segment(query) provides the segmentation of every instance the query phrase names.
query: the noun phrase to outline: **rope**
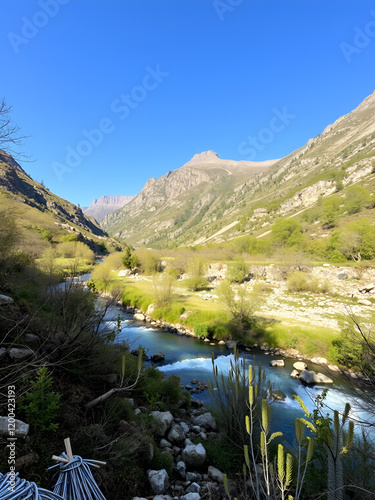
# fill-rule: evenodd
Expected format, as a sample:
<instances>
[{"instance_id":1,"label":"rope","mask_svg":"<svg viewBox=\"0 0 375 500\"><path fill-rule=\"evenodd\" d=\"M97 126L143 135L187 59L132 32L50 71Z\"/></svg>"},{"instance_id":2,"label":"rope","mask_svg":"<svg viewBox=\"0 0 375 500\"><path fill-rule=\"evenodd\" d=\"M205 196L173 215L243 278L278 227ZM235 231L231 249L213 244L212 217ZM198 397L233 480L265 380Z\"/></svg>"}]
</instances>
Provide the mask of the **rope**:
<instances>
[{"instance_id":1,"label":"rope","mask_svg":"<svg viewBox=\"0 0 375 500\"><path fill-rule=\"evenodd\" d=\"M63 500L65 499L53 492L51 492L42 488L38 488L34 482L29 482L24 479L19 478L17 472L15 475L8 473L4 475L0 472L0 499L3 500ZM14 482L14 486L10 484Z\"/></svg>"},{"instance_id":2,"label":"rope","mask_svg":"<svg viewBox=\"0 0 375 500\"><path fill-rule=\"evenodd\" d=\"M74 455L72 460L68 463L60 463L53 466L48 469L48 470L59 466L59 476L56 484L53 490L55 494L59 495L65 499L74 500L106 500L96 483L90 470L90 466L97 467L97 461L88 459L82 459L79 455ZM61 456L67 458L65 451ZM1 500L3 499L0 494Z\"/></svg>"}]
</instances>

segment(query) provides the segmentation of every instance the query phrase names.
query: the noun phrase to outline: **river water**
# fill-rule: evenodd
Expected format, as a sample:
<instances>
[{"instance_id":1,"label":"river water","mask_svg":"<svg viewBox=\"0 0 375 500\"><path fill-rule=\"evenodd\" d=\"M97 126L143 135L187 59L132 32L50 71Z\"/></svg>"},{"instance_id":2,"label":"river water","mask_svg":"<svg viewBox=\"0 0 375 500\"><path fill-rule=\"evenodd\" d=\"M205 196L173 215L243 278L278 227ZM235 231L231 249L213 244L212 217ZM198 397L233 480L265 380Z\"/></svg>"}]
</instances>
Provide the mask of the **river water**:
<instances>
[{"instance_id":1,"label":"river water","mask_svg":"<svg viewBox=\"0 0 375 500\"><path fill-rule=\"evenodd\" d=\"M112 323L117 325L117 318L120 314L122 331L116 339L117 343L126 342L134 349L141 345L147 350L148 357L154 353L161 352L165 354L165 361L157 364L158 368L164 372L166 377L172 374L178 375L184 385L190 384L193 378L207 383L212 376L212 354L215 358L215 363L220 373L227 374L230 368L230 361L234 358L233 353L225 347L217 344L212 345L200 340L185 336L180 336L151 327L147 323L135 321L132 316L126 313L116 306L111 306L108 311L105 320L106 325L111 327ZM251 363L256 368L260 362L268 377L274 390L279 390L286 394L286 400L273 402L271 411L273 428L284 433L290 439L294 432L291 424L298 417L303 417L304 413L293 398L294 393L300 396L311 412L314 407L313 398L320 394L324 388L329 388L326 403L332 409L343 410L346 402L350 403L352 408L351 417L370 418L361 408L361 392L343 377L335 375L324 367L308 363L308 369L324 373L334 380L333 386L315 386L307 388L303 383L289 376L293 368L294 359L285 359L285 368L272 368L269 363L273 359L281 359L281 357L272 357L259 350L241 353L247 366ZM199 394L194 394L192 398L201 399L208 405L213 402L211 394L206 390Z\"/></svg>"}]
</instances>

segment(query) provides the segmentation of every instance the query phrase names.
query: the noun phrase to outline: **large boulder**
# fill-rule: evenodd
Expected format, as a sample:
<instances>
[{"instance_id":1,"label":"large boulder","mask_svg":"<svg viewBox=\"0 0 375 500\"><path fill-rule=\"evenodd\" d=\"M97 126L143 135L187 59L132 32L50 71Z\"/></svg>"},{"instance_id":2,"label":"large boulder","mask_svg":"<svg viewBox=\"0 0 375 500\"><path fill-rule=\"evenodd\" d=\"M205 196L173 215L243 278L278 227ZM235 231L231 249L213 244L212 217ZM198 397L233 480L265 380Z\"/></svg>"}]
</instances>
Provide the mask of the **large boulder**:
<instances>
[{"instance_id":1,"label":"large boulder","mask_svg":"<svg viewBox=\"0 0 375 500\"><path fill-rule=\"evenodd\" d=\"M307 368L307 364L303 362L299 361L298 361L294 363L293 366L297 371L301 371L306 369Z\"/></svg>"},{"instance_id":2,"label":"large boulder","mask_svg":"<svg viewBox=\"0 0 375 500\"><path fill-rule=\"evenodd\" d=\"M333 380L323 374L319 373L317 374L313 371L303 370L300 374L299 379L305 383L308 384L333 384Z\"/></svg>"},{"instance_id":3,"label":"large boulder","mask_svg":"<svg viewBox=\"0 0 375 500\"><path fill-rule=\"evenodd\" d=\"M270 366L273 367L284 367L285 365L284 360L280 359L282 360L274 360L270 361Z\"/></svg>"},{"instance_id":4,"label":"large boulder","mask_svg":"<svg viewBox=\"0 0 375 500\"><path fill-rule=\"evenodd\" d=\"M216 428L216 423L211 413L207 412L195 418L193 423L197 426L202 427L207 430L215 430Z\"/></svg>"},{"instance_id":5,"label":"large boulder","mask_svg":"<svg viewBox=\"0 0 375 500\"><path fill-rule=\"evenodd\" d=\"M200 443L196 445L192 444L188 445L183 449L182 454L182 460L186 463L187 467L194 468L192 469L199 467L203 465L206 459L206 451L202 444Z\"/></svg>"},{"instance_id":6,"label":"large boulder","mask_svg":"<svg viewBox=\"0 0 375 500\"><path fill-rule=\"evenodd\" d=\"M237 341L233 341L229 340L225 342L227 348L231 350L234 350L235 346L236 347L238 343Z\"/></svg>"},{"instance_id":7,"label":"large boulder","mask_svg":"<svg viewBox=\"0 0 375 500\"><path fill-rule=\"evenodd\" d=\"M212 466L209 466L208 470L208 474L209 478L216 482L221 483L225 482L224 481L224 475L221 471L216 468Z\"/></svg>"},{"instance_id":8,"label":"large boulder","mask_svg":"<svg viewBox=\"0 0 375 500\"><path fill-rule=\"evenodd\" d=\"M186 435L185 437L185 432L182 426L178 424L173 424L167 436L168 441L169 441L173 444L178 445L184 442Z\"/></svg>"},{"instance_id":9,"label":"large boulder","mask_svg":"<svg viewBox=\"0 0 375 500\"><path fill-rule=\"evenodd\" d=\"M138 321L145 321L146 318L144 314L140 313L135 313L137 314L134 314L133 318Z\"/></svg>"},{"instance_id":10,"label":"large boulder","mask_svg":"<svg viewBox=\"0 0 375 500\"><path fill-rule=\"evenodd\" d=\"M291 377L295 379L299 378L300 372L297 370L295 369L291 372L290 377Z\"/></svg>"},{"instance_id":11,"label":"large boulder","mask_svg":"<svg viewBox=\"0 0 375 500\"><path fill-rule=\"evenodd\" d=\"M11 429L14 433L13 437L18 438L25 438L27 435L29 431L29 424L23 422L23 421L19 420L15 420L15 429ZM2 416L0 418L0 435L3 436L9 436L8 431L9 433L8 423L9 425L8 417Z\"/></svg>"},{"instance_id":12,"label":"large boulder","mask_svg":"<svg viewBox=\"0 0 375 500\"><path fill-rule=\"evenodd\" d=\"M157 422L157 433L160 437L164 437L166 433L170 427L173 421L173 417L172 414L168 411L166 412L154 411L150 413Z\"/></svg>"},{"instance_id":13,"label":"large boulder","mask_svg":"<svg viewBox=\"0 0 375 500\"><path fill-rule=\"evenodd\" d=\"M169 486L169 480L167 472L164 468L161 470L148 470L147 473L151 488L154 494L156 495L165 493Z\"/></svg>"},{"instance_id":14,"label":"large boulder","mask_svg":"<svg viewBox=\"0 0 375 500\"><path fill-rule=\"evenodd\" d=\"M0 305L8 305L13 303L14 301L14 299L8 296L4 295L0 295Z\"/></svg>"}]
</instances>

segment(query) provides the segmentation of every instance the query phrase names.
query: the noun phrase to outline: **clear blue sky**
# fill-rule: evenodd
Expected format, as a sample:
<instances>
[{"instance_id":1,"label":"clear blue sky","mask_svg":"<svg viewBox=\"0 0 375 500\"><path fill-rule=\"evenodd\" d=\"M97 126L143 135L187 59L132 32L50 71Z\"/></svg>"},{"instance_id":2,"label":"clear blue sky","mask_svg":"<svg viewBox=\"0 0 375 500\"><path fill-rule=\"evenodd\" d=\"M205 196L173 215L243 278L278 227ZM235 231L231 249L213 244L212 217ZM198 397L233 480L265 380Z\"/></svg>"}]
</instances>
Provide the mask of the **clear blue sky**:
<instances>
[{"instance_id":1,"label":"clear blue sky","mask_svg":"<svg viewBox=\"0 0 375 500\"><path fill-rule=\"evenodd\" d=\"M368 0L158 0L1 0L1 61L0 96L14 107L13 119L29 137L23 150L36 161L22 164L34 179L41 180L55 193L75 203L86 205L103 194L137 194L151 176L158 177L188 161L196 153L213 148L221 157L239 160L250 159L243 144L249 136L255 137L270 125L276 109L295 116L281 127L258 148L255 160L262 160L282 157L301 146L340 116L352 110L375 88L375 4ZM84 134L100 126L104 131L90 136L91 144ZM73 159L67 154L78 147L80 154Z\"/></svg>"}]
</instances>

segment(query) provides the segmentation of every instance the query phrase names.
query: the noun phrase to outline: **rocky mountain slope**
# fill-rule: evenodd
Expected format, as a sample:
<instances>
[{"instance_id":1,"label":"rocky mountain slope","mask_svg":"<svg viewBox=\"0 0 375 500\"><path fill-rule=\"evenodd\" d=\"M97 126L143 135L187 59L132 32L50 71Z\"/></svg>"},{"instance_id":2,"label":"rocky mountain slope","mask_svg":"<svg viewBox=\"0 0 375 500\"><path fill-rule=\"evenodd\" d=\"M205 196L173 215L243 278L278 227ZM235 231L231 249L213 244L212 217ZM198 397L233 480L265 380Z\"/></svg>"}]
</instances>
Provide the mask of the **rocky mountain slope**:
<instances>
[{"instance_id":1,"label":"rocky mountain slope","mask_svg":"<svg viewBox=\"0 0 375 500\"><path fill-rule=\"evenodd\" d=\"M106 215L115 211L121 208L132 200L135 196L127 196L123 195L113 196L104 195L99 198L94 200L89 207L83 207L82 209L84 213L94 218L100 223Z\"/></svg>"},{"instance_id":2,"label":"rocky mountain slope","mask_svg":"<svg viewBox=\"0 0 375 500\"><path fill-rule=\"evenodd\" d=\"M40 183L33 180L14 159L10 154L0 150L0 192L2 192L18 202L32 207L40 212L52 214L56 220L57 225L71 227L78 231L82 231L86 233L100 237L105 237L106 234L96 221L90 217L84 215L81 209L75 205L55 195Z\"/></svg>"},{"instance_id":3,"label":"rocky mountain slope","mask_svg":"<svg viewBox=\"0 0 375 500\"><path fill-rule=\"evenodd\" d=\"M260 236L269 230L274 220L280 217L291 217L316 205L321 199L341 190L354 184L368 183L372 176L375 151L375 92L369 96L352 112L340 118L330 125L318 136L308 141L306 145L280 160L260 163L223 160L214 152L208 151L195 156L181 168L168 173L159 179L150 179L139 195L123 208L107 216L103 221L104 228L135 245L164 246L192 245L231 238L248 233Z\"/></svg>"},{"instance_id":4,"label":"rocky mountain slope","mask_svg":"<svg viewBox=\"0 0 375 500\"><path fill-rule=\"evenodd\" d=\"M265 162L255 162L224 160L219 158L212 150L196 155L188 162L180 168L169 172L159 179L151 178L138 195L121 209L106 216L102 222L102 227L135 245L160 243L165 244L178 242L183 243L189 240L194 240L198 231L202 231L207 221L211 222L220 218L227 207L231 206L231 196L244 184L274 164L276 160Z\"/></svg>"}]
</instances>

